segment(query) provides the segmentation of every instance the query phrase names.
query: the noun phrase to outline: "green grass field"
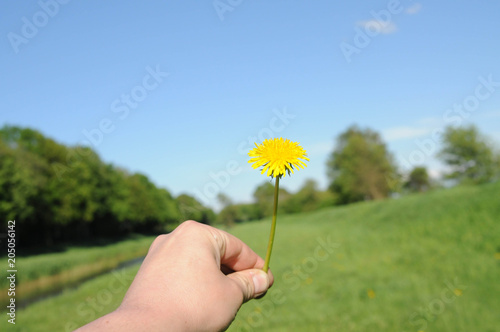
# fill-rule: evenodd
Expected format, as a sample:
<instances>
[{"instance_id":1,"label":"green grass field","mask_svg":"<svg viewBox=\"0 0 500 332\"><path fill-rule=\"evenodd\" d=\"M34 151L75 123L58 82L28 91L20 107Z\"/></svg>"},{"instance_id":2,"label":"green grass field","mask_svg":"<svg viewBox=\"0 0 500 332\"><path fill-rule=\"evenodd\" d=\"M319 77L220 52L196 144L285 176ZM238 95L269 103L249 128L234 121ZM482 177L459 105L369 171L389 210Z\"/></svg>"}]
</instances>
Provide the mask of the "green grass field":
<instances>
[{"instance_id":1,"label":"green grass field","mask_svg":"<svg viewBox=\"0 0 500 332\"><path fill-rule=\"evenodd\" d=\"M306 214L279 216L277 232L271 264L276 283L264 298L251 301L243 306L229 331L482 331L497 331L500 306L500 183L476 187L461 187L385 201L360 203L348 206L329 208ZM118 306L138 267L134 266L117 273L103 275L61 295L35 304L18 312L16 326L9 326L9 331L61 331L70 330L110 311ZM270 221L264 220L236 226L229 231L242 239L264 257ZM4 317L0 326L7 325Z\"/></svg>"},{"instance_id":2,"label":"green grass field","mask_svg":"<svg viewBox=\"0 0 500 332\"><path fill-rule=\"evenodd\" d=\"M16 265L19 272L16 277L17 287L17 301L43 295L49 292L56 291L63 288L115 268L122 263L145 255L154 237L137 235L124 241L102 245L86 246L72 246L65 251L24 257L19 255L16 259ZM7 290L9 281L4 277L0 282L0 304L8 300Z\"/></svg>"}]
</instances>

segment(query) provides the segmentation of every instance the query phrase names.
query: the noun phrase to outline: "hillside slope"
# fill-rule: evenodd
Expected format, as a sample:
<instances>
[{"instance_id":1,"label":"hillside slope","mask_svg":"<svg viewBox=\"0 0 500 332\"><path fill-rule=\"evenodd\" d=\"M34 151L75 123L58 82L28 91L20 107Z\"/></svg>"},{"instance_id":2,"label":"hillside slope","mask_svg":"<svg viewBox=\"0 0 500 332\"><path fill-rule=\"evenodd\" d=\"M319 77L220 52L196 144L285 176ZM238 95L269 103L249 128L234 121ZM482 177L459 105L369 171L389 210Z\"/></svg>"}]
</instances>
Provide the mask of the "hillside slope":
<instances>
[{"instance_id":1,"label":"hillside slope","mask_svg":"<svg viewBox=\"0 0 500 332\"><path fill-rule=\"evenodd\" d=\"M476 187L461 187L387 201L369 202L322 210L312 213L278 217L278 227L271 267L276 279L275 285L263 300L253 302L243 307L230 331L261 329L268 331L494 331L497 327L497 314L500 310L498 278L500 271L500 183ZM259 254L264 255L269 225L268 221L238 226L233 233L250 243Z\"/></svg>"},{"instance_id":2,"label":"hillside slope","mask_svg":"<svg viewBox=\"0 0 500 332\"><path fill-rule=\"evenodd\" d=\"M242 307L229 331L454 331L496 331L500 309L498 277L500 273L500 183L476 187L463 187L385 201L360 203L348 206L330 208L310 213L279 216L277 234L271 264L276 283L263 299L250 301ZM121 300L138 267L134 266L119 274L120 288L110 293L110 285L116 283L118 275L111 273L98 277L60 295L37 303L18 312L19 324L8 327L14 331L41 331L70 330L115 309ZM270 219L238 225L230 230L263 256L266 250ZM90 305L90 301L97 301L98 306Z\"/></svg>"}]
</instances>

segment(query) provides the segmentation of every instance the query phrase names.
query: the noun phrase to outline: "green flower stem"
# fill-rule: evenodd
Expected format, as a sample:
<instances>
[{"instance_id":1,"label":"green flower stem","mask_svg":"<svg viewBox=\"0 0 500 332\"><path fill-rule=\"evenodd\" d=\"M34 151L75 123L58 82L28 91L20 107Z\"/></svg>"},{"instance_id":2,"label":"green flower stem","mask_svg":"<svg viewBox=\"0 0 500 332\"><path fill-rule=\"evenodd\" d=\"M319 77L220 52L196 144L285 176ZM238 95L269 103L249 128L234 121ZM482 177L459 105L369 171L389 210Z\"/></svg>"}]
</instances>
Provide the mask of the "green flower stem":
<instances>
[{"instance_id":1,"label":"green flower stem","mask_svg":"<svg viewBox=\"0 0 500 332\"><path fill-rule=\"evenodd\" d=\"M278 206L279 184L279 180L280 176L276 177L276 178L274 194L274 199L273 214L270 235L268 245L263 271L267 273L269 268L270 258L274 241L275 232L276 228L277 210Z\"/></svg>"}]
</instances>

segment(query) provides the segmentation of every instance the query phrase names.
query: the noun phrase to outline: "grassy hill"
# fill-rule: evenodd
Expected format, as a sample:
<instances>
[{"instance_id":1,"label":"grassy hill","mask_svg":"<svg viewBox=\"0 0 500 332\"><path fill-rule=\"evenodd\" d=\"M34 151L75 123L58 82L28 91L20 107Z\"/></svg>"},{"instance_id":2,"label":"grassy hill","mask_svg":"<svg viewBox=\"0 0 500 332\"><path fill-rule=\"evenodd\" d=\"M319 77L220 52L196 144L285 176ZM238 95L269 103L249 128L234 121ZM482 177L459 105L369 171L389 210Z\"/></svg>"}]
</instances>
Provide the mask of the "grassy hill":
<instances>
[{"instance_id":1,"label":"grassy hill","mask_svg":"<svg viewBox=\"0 0 500 332\"><path fill-rule=\"evenodd\" d=\"M251 301L243 306L229 331L490 331L496 331L498 326L500 284L498 280L500 273L500 183L476 187L462 187L385 201L360 203L343 207L336 207L305 214L279 216L277 232L271 265L275 278L275 285L263 299ZM28 331L69 330L114 309L118 305L138 266L123 270L120 275L108 274L87 282L78 288L34 305L18 312L18 324L11 330ZM270 221L265 220L236 226L229 231L242 239L263 256L265 252Z\"/></svg>"},{"instance_id":2,"label":"grassy hill","mask_svg":"<svg viewBox=\"0 0 500 332\"><path fill-rule=\"evenodd\" d=\"M249 304L242 309L231 331L255 329L285 331L292 329L299 331L494 331L497 327L496 320L500 311L500 284L498 280L500 269L500 184L478 187L465 187L380 202L371 202L323 210L308 214L289 216L280 219L271 266L276 278L276 285L266 298ZM261 235L268 225L248 223L234 230L235 234L264 252L265 238ZM330 243L329 252L325 252L321 243ZM277 294L273 301L273 292Z\"/></svg>"}]
</instances>

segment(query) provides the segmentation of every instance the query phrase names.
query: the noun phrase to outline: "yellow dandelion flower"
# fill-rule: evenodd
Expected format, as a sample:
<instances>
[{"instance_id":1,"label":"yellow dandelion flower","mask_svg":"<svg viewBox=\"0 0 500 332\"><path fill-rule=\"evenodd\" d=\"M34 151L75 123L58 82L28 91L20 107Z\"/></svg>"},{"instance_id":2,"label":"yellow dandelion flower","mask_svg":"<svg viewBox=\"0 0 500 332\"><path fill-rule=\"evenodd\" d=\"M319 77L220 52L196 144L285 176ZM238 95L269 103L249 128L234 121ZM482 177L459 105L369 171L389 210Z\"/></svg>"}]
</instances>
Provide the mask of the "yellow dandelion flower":
<instances>
[{"instance_id":1,"label":"yellow dandelion flower","mask_svg":"<svg viewBox=\"0 0 500 332\"><path fill-rule=\"evenodd\" d=\"M495 253L494 257L496 258L494 259L500 260L500 252L496 252L498 253Z\"/></svg>"},{"instance_id":2,"label":"yellow dandelion flower","mask_svg":"<svg viewBox=\"0 0 500 332\"><path fill-rule=\"evenodd\" d=\"M271 225L271 228L266 256L263 268L263 271L267 272L269 267L270 258L274 241L276 225L279 190L279 181L281 177L285 176L285 173L293 173L294 168L304 168L306 165L303 160L310 161L306 156L306 152L298 143L292 142L288 139L278 138L264 140L260 145L255 143L256 147L251 150L248 154L251 158L248 163L253 163L252 167L255 169L262 166L262 175L267 171L267 175L275 178L273 213Z\"/></svg>"},{"instance_id":3,"label":"yellow dandelion flower","mask_svg":"<svg viewBox=\"0 0 500 332\"><path fill-rule=\"evenodd\" d=\"M367 292L368 297L371 299L375 298L376 296L375 292L373 291L375 290L369 289Z\"/></svg>"},{"instance_id":4,"label":"yellow dandelion flower","mask_svg":"<svg viewBox=\"0 0 500 332\"><path fill-rule=\"evenodd\" d=\"M278 138L266 139L259 145L255 142L256 148L252 149L248 154L251 158L248 163L253 163L252 167L255 169L262 166L262 174L267 172L266 176L277 177L285 176L286 172L290 175L294 171L294 167L299 168L303 168L307 166L303 160L310 161L307 157L306 152L298 143L292 142L288 139Z\"/></svg>"},{"instance_id":5,"label":"yellow dandelion flower","mask_svg":"<svg viewBox=\"0 0 500 332\"><path fill-rule=\"evenodd\" d=\"M460 289L455 289L454 292L456 296L461 296L463 293L464 292Z\"/></svg>"}]
</instances>

